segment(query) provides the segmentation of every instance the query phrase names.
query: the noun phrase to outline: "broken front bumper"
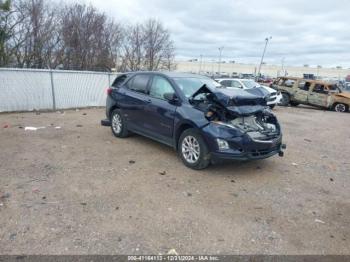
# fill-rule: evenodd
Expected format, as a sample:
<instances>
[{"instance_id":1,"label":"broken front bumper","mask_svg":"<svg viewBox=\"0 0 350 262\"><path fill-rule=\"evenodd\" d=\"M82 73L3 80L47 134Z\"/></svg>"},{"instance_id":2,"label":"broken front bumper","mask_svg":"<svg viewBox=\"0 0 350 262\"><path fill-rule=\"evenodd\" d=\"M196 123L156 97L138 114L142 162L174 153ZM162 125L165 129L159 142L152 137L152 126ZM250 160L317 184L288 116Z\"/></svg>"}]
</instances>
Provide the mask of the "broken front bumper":
<instances>
[{"instance_id":1,"label":"broken front bumper","mask_svg":"<svg viewBox=\"0 0 350 262\"><path fill-rule=\"evenodd\" d=\"M210 150L211 157L214 161L219 159L236 160L247 160L262 159L270 157L277 154L280 156L284 155L283 151L286 147L286 145L282 143L282 134L269 141L261 141L252 139L249 135L245 134L239 134L237 130L229 128L212 125L209 125L202 129L204 136L204 138L209 146ZM216 140L218 138L225 140L229 144L229 149L219 150Z\"/></svg>"}]
</instances>

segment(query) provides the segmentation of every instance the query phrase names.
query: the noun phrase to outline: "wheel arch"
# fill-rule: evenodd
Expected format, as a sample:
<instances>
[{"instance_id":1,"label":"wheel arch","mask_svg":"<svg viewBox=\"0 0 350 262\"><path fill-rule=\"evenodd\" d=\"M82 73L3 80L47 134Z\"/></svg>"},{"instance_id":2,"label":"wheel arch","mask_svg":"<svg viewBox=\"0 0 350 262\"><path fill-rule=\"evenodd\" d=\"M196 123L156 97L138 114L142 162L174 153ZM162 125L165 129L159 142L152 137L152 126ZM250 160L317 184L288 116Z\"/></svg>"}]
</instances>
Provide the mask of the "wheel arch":
<instances>
[{"instance_id":1,"label":"wheel arch","mask_svg":"<svg viewBox=\"0 0 350 262\"><path fill-rule=\"evenodd\" d=\"M112 105L114 106L110 107L108 114L108 119L111 120L111 115L114 110L119 109L120 109L118 105Z\"/></svg>"},{"instance_id":2,"label":"wheel arch","mask_svg":"<svg viewBox=\"0 0 350 262\"><path fill-rule=\"evenodd\" d=\"M178 149L178 141L182 133L186 130L192 128L197 128L197 127L193 122L189 121L185 121L181 123L180 123L176 129L175 131L174 140L174 145L176 152Z\"/></svg>"}]
</instances>

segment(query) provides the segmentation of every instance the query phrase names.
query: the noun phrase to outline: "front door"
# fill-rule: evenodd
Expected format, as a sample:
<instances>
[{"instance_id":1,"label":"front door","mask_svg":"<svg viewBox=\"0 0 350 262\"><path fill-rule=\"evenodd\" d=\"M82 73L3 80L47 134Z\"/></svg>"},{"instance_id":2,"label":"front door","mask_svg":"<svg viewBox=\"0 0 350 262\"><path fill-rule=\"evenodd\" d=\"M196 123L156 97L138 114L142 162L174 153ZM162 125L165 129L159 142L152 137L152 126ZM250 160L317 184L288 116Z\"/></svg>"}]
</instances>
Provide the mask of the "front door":
<instances>
[{"instance_id":1,"label":"front door","mask_svg":"<svg viewBox=\"0 0 350 262\"><path fill-rule=\"evenodd\" d=\"M317 106L326 107L328 103L327 103L329 95L328 96L329 92L328 87L323 84L315 84L313 88L309 94L308 100L309 104Z\"/></svg>"},{"instance_id":2,"label":"front door","mask_svg":"<svg viewBox=\"0 0 350 262\"><path fill-rule=\"evenodd\" d=\"M146 118L144 122L144 127L145 131L166 143L170 144L172 143L174 120L175 116L176 106L168 102L164 97L164 93L175 93L175 90L167 79L161 76L155 75L152 80L149 90L149 95L150 103L146 107Z\"/></svg>"}]
</instances>

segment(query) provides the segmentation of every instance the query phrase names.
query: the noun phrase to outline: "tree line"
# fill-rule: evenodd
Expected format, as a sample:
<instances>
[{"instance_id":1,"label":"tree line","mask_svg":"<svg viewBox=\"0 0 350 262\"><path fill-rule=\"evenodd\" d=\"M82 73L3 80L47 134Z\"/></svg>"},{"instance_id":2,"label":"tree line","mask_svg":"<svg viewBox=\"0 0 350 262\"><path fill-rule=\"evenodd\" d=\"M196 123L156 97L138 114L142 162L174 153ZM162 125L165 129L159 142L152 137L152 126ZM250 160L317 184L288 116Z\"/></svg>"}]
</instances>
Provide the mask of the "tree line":
<instances>
[{"instance_id":1,"label":"tree line","mask_svg":"<svg viewBox=\"0 0 350 262\"><path fill-rule=\"evenodd\" d=\"M171 70L175 69L174 56L175 48L169 32L160 21L149 19L142 23L130 24L124 24L109 17L92 6L78 3L62 5L57 4L48 0L0 0L0 67L39 68L75 70L91 70L108 71L114 68L119 71L158 70Z\"/></svg>"}]
</instances>

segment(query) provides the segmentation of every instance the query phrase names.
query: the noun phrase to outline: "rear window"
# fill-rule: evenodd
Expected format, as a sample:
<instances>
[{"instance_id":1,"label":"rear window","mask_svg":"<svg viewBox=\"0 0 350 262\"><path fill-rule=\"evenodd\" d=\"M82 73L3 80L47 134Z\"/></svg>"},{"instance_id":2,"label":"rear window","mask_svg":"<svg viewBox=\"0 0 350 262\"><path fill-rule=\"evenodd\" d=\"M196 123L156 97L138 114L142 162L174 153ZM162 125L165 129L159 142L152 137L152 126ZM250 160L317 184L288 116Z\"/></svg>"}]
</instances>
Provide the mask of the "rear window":
<instances>
[{"instance_id":1,"label":"rear window","mask_svg":"<svg viewBox=\"0 0 350 262\"><path fill-rule=\"evenodd\" d=\"M128 84L128 88L134 91L142 93L146 93L147 87L147 85L150 79L150 76L148 75L143 74L141 75L137 75L132 79L131 80L132 82L129 81Z\"/></svg>"},{"instance_id":2,"label":"rear window","mask_svg":"<svg viewBox=\"0 0 350 262\"><path fill-rule=\"evenodd\" d=\"M112 85L112 86L116 88L121 86L122 83L125 82L126 78L127 80L127 75L121 75L117 77L114 81Z\"/></svg>"}]
</instances>

